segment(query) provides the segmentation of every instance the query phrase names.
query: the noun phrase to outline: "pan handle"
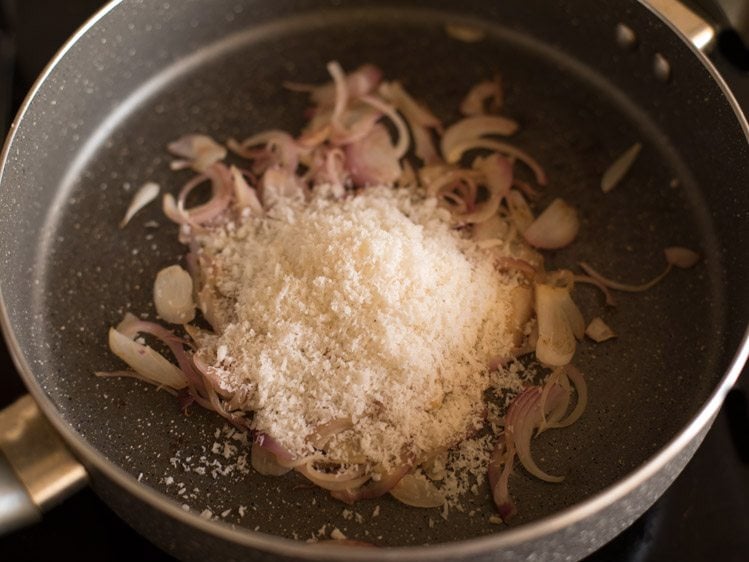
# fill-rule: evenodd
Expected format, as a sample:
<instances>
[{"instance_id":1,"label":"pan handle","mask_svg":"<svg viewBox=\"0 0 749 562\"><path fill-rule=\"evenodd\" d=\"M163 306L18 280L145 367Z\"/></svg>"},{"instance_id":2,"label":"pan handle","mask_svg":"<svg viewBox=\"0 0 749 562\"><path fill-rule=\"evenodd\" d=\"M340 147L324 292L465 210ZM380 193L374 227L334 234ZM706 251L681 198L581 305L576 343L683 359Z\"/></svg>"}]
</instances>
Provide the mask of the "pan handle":
<instances>
[{"instance_id":1,"label":"pan handle","mask_svg":"<svg viewBox=\"0 0 749 562\"><path fill-rule=\"evenodd\" d=\"M716 27L709 22L701 15L691 9L681 0L640 0L647 6L675 28L690 41L695 48L707 54L715 44L717 34Z\"/></svg>"},{"instance_id":2,"label":"pan handle","mask_svg":"<svg viewBox=\"0 0 749 562\"><path fill-rule=\"evenodd\" d=\"M0 535L40 519L42 511L56 504L85 485L88 477L84 467L74 458L56 432L43 415L30 395L25 395L0 412Z\"/></svg>"}]
</instances>

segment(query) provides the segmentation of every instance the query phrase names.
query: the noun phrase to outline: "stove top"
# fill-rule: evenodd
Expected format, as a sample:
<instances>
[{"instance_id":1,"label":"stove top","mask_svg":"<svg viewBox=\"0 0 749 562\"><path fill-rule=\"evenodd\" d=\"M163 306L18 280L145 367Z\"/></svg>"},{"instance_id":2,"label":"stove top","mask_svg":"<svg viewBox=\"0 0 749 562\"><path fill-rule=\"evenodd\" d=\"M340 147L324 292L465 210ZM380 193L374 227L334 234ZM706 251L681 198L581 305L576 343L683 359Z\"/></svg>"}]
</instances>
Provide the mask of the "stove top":
<instances>
[{"instance_id":1,"label":"stove top","mask_svg":"<svg viewBox=\"0 0 749 562\"><path fill-rule=\"evenodd\" d=\"M709 560L730 561L747 560L749 551L749 382L745 373L736 389L730 393L713 427L693 459L671 487L648 511L620 536L586 559L590 562L678 560L684 562ZM174 560L138 535L123 522L90 490L86 489L46 514L42 522L0 539L2 559L11 561L37 561L59 557L60 553L75 554L79 561L163 561ZM102 4L102 0L67 0L61 3L42 0L0 0L0 130L6 131L10 117L47 61L74 30ZM745 110L749 112L749 55L734 35L724 34L713 58ZM5 345L0 343L0 409L24 393L24 387L14 370Z\"/></svg>"}]
</instances>

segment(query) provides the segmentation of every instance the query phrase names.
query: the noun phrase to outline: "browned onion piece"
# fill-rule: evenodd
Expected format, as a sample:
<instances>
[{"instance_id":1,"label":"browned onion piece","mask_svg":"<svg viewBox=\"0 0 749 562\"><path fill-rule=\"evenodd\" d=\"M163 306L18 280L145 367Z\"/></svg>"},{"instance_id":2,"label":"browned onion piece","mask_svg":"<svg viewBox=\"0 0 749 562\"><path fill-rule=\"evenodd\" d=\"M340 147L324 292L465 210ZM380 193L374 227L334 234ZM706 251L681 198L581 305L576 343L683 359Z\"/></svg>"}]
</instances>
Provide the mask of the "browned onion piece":
<instances>
[{"instance_id":1,"label":"browned onion piece","mask_svg":"<svg viewBox=\"0 0 749 562\"><path fill-rule=\"evenodd\" d=\"M467 143L488 135L493 135L508 136L514 134L517 130L518 126L516 122L508 118L497 116L479 115L465 118L448 127L441 140L441 152L451 163L457 160L450 160L450 156L459 147L463 144Z\"/></svg>"},{"instance_id":2,"label":"browned onion piece","mask_svg":"<svg viewBox=\"0 0 749 562\"><path fill-rule=\"evenodd\" d=\"M445 501L445 495L433 484L423 476L420 477L414 474L407 474L388 492L394 497L402 503L411 506L421 508L433 508L442 506Z\"/></svg>"},{"instance_id":3,"label":"browned onion piece","mask_svg":"<svg viewBox=\"0 0 749 562\"><path fill-rule=\"evenodd\" d=\"M288 472L292 469L281 465L274 454L264 447L260 446L254 441L251 450L251 463L254 469L260 474L268 476L280 476Z\"/></svg>"},{"instance_id":4,"label":"browned onion piece","mask_svg":"<svg viewBox=\"0 0 749 562\"><path fill-rule=\"evenodd\" d=\"M668 264L684 269L693 267L699 261L700 257L697 253L687 248L681 247L668 247L663 250Z\"/></svg>"},{"instance_id":5,"label":"browned onion piece","mask_svg":"<svg viewBox=\"0 0 749 562\"><path fill-rule=\"evenodd\" d=\"M594 341L600 343L616 337L615 332L599 317L594 317L585 329L585 335Z\"/></svg>"},{"instance_id":6,"label":"browned onion piece","mask_svg":"<svg viewBox=\"0 0 749 562\"><path fill-rule=\"evenodd\" d=\"M482 81L473 86L460 104L460 111L463 115L470 116L484 114L499 111L503 103L503 94L500 77L496 75L493 80ZM487 107L487 101L489 111L486 111Z\"/></svg>"},{"instance_id":7,"label":"browned onion piece","mask_svg":"<svg viewBox=\"0 0 749 562\"><path fill-rule=\"evenodd\" d=\"M560 198L556 198L528 227L522 234L528 243L537 248L546 249L558 249L569 245L575 238L579 230L580 223L575 209Z\"/></svg>"},{"instance_id":8,"label":"browned onion piece","mask_svg":"<svg viewBox=\"0 0 749 562\"><path fill-rule=\"evenodd\" d=\"M447 35L457 40L467 43L472 43L481 41L485 38L486 34L484 30L474 26L465 24L445 24L445 30Z\"/></svg>"},{"instance_id":9,"label":"browned onion piece","mask_svg":"<svg viewBox=\"0 0 749 562\"><path fill-rule=\"evenodd\" d=\"M564 367L563 373L574 385L577 398L575 407L571 413L565 418L549 426L555 428L562 428L570 426L580 418L587 406L588 398L587 384L583 375L579 370L572 365L568 365Z\"/></svg>"},{"instance_id":10,"label":"browned onion piece","mask_svg":"<svg viewBox=\"0 0 749 562\"><path fill-rule=\"evenodd\" d=\"M268 451L274 455L278 462L288 466L296 460L294 456L274 438L264 433L259 432L254 435L253 444L266 449Z\"/></svg>"},{"instance_id":11,"label":"browned onion piece","mask_svg":"<svg viewBox=\"0 0 749 562\"><path fill-rule=\"evenodd\" d=\"M484 149L496 151L508 156L513 157L518 159L528 166L533 172L537 182L541 185L546 185L547 181L546 173L537 161L524 151L510 144L492 139L482 138L478 138L465 141L455 145L449 153L444 154L445 158L448 163L455 163L459 162L464 153L470 150L477 149Z\"/></svg>"},{"instance_id":12,"label":"browned onion piece","mask_svg":"<svg viewBox=\"0 0 749 562\"><path fill-rule=\"evenodd\" d=\"M612 163L602 176L601 184L601 188L604 193L610 192L624 177L634 163L643 145L638 142L628 149Z\"/></svg>"},{"instance_id":13,"label":"browned onion piece","mask_svg":"<svg viewBox=\"0 0 749 562\"><path fill-rule=\"evenodd\" d=\"M357 186L376 185L391 185L401 176L401 168L398 155L391 143L387 129L382 124L377 124L368 135L361 140L345 147L347 164L352 180Z\"/></svg>"},{"instance_id":14,"label":"browned onion piece","mask_svg":"<svg viewBox=\"0 0 749 562\"><path fill-rule=\"evenodd\" d=\"M348 74L345 79L345 84L349 98L354 99L372 92L376 89L382 78L382 71L377 67L371 64L365 64ZM312 102L323 108L332 107L335 102L335 83L329 83L321 85L304 84L287 81L283 83L284 87L292 91L309 92Z\"/></svg>"}]
</instances>

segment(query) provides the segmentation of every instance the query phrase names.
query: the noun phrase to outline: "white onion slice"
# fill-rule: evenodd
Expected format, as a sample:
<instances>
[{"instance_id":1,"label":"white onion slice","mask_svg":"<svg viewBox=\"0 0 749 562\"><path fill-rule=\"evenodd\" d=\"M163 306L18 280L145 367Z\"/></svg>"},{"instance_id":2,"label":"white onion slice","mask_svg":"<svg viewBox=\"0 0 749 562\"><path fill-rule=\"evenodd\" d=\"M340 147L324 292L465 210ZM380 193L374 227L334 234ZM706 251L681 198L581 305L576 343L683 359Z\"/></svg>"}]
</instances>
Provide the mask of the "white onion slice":
<instances>
[{"instance_id":1,"label":"white onion slice","mask_svg":"<svg viewBox=\"0 0 749 562\"><path fill-rule=\"evenodd\" d=\"M697 253L687 248L681 247L668 247L663 250L668 264L684 269L693 267L699 261L700 257Z\"/></svg>"},{"instance_id":2,"label":"white onion slice","mask_svg":"<svg viewBox=\"0 0 749 562\"><path fill-rule=\"evenodd\" d=\"M165 386L177 390L187 387L186 378L180 369L166 359L160 354L147 345L140 344L114 329L110 327L108 341L110 350L144 378L158 386Z\"/></svg>"},{"instance_id":3,"label":"white onion slice","mask_svg":"<svg viewBox=\"0 0 749 562\"><path fill-rule=\"evenodd\" d=\"M413 474L407 474L390 490L390 494L403 503L412 507L425 508L434 508L442 506L445 501L445 495L433 484L424 477Z\"/></svg>"},{"instance_id":4,"label":"white onion slice","mask_svg":"<svg viewBox=\"0 0 749 562\"><path fill-rule=\"evenodd\" d=\"M446 157L454 152L457 147L464 143L489 135L493 135L508 136L513 134L517 131L518 127L517 123L510 119L499 116L477 115L479 116L468 117L457 122L447 129L442 137L440 145L443 156Z\"/></svg>"},{"instance_id":5,"label":"white onion slice","mask_svg":"<svg viewBox=\"0 0 749 562\"><path fill-rule=\"evenodd\" d=\"M188 272L178 265L174 265L160 270L156 277L153 290L154 302L157 312L161 318L168 322L176 324L185 324L193 320L195 316L195 304L193 298L193 281Z\"/></svg>"},{"instance_id":6,"label":"white onion slice","mask_svg":"<svg viewBox=\"0 0 749 562\"><path fill-rule=\"evenodd\" d=\"M523 233L524 239L534 247L542 249L558 249L569 245L575 238L579 230L580 225L576 209L558 197L547 207Z\"/></svg>"},{"instance_id":7,"label":"white onion slice","mask_svg":"<svg viewBox=\"0 0 749 562\"><path fill-rule=\"evenodd\" d=\"M254 442L251 449L251 463L254 469L260 474L268 476L280 476L289 472L292 468L283 466L279 463L275 454Z\"/></svg>"},{"instance_id":8,"label":"white onion slice","mask_svg":"<svg viewBox=\"0 0 749 562\"><path fill-rule=\"evenodd\" d=\"M601 188L604 193L608 193L615 188L617 184L621 181L634 163L643 145L638 142L628 149L612 163L602 176L601 183Z\"/></svg>"},{"instance_id":9,"label":"white onion slice","mask_svg":"<svg viewBox=\"0 0 749 562\"><path fill-rule=\"evenodd\" d=\"M118 228L124 228L136 213L156 198L160 190L159 185L153 182L148 182L141 186L135 194L126 212L124 217L120 223Z\"/></svg>"},{"instance_id":10,"label":"white onion slice","mask_svg":"<svg viewBox=\"0 0 749 562\"><path fill-rule=\"evenodd\" d=\"M615 332L599 317L594 317L585 329L585 335L594 341L600 343L616 337Z\"/></svg>"}]
</instances>

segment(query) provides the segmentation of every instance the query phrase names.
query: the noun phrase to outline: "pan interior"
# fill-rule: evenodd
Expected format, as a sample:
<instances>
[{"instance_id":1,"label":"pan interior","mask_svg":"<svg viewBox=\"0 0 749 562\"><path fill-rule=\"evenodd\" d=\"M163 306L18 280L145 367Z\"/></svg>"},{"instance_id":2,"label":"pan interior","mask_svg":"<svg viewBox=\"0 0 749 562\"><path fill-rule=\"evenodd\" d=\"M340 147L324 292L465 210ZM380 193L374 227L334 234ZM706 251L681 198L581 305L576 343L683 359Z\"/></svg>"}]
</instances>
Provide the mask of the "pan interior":
<instances>
[{"instance_id":1,"label":"pan interior","mask_svg":"<svg viewBox=\"0 0 749 562\"><path fill-rule=\"evenodd\" d=\"M444 517L440 511L408 508L388 497L347 507L293 474L278 478L262 477L243 467L249 451L217 416L194 407L185 417L171 396L133 380L95 378L93 372L123 368L107 350L106 331L128 311L155 317L151 299L152 280L161 267L182 262L185 249L177 241L177 230L153 203L121 231L117 226L137 186L152 180L173 194L190 175L170 172L165 145L184 133L203 132L223 141L274 127L297 132L303 123L307 97L281 88L282 81L319 82L326 80L325 63L336 58L347 70L369 61L382 67L386 77L399 80L448 124L457 118L457 105L472 84L500 72L505 88L505 113L522 123L514 142L540 159L551 179L538 204L539 210L559 195L579 207L583 222L577 243L546 258L549 269L588 261L611 276L635 282L653 277L664 265L661 249L672 244L692 247L704 255L717 255L709 222L699 210L699 195L686 165L653 123L601 78L559 52L498 27L478 44L449 39L439 17L365 17L353 12L322 20L255 30L193 55L132 95L113 120L103 124L59 186L60 200L44 227L35 277L41 281L34 293L33 315L45 318L36 361L41 384L69 424L106 457L149 486L188 508L242 527L302 540L339 528L346 536L385 545L427 544L501 532L489 519L493 512L485 484ZM722 318L721 284L712 264L704 262L691 271L676 271L646 294L618 294L618 308L606 308L599 293L585 286L575 291L586 320L601 315L620 336L602 345L582 342L576 360L589 382L590 402L584 417L570 429L547 432L533 444L540 464L551 472L567 475L562 485L544 484L517 468L510 485L519 509L514 526L554 513L602 490L647 460L688 422L718 380L716 365ZM613 159L636 141L644 147L627 180L607 196L599 191L600 176Z\"/></svg>"}]
</instances>

